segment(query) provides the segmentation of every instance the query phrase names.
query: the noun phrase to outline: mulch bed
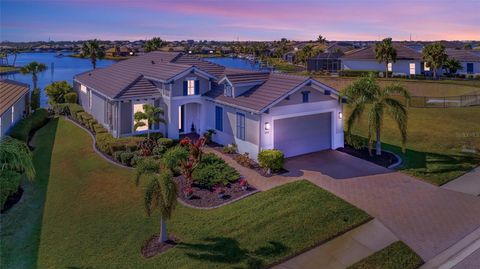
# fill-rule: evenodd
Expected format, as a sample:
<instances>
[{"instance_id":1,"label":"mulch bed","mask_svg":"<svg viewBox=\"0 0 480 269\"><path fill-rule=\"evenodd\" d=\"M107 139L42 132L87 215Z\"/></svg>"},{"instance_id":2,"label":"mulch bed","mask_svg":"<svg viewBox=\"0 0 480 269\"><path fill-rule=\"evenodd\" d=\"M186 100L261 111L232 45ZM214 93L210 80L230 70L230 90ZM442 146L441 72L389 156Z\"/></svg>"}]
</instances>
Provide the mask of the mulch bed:
<instances>
[{"instance_id":1,"label":"mulch bed","mask_svg":"<svg viewBox=\"0 0 480 269\"><path fill-rule=\"evenodd\" d=\"M225 193L223 198L219 198L217 193L216 193L211 189L200 186L194 183L192 186L193 192L193 196L189 199L185 198L182 191L187 187L187 182L183 176L179 176L175 179L178 186L178 196L181 200L187 204L198 207L202 207L206 208L211 207L218 206L229 202L240 197L250 194L257 190L253 187L249 186L247 190L243 190L240 185L239 181L231 183L224 187Z\"/></svg>"},{"instance_id":2,"label":"mulch bed","mask_svg":"<svg viewBox=\"0 0 480 269\"><path fill-rule=\"evenodd\" d=\"M337 150L348 154L368 161L384 167L388 167L398 161L398 158L393 154L389 152L382 151L381 155L379 156L375 155L375 151L376 150L372 149L372 155L369 154L369 152L368 148L356 149L348 145L344 145L346 147L337 149Z\"/></svg>"},{"instance_id":3,"label":"mulch bed","mask_svg":"<svg viewBox=\"0 0 480 269\"><path fill-rule=\"evenodd\" d=\"M169 239L165 242L160 242L159 239L159 235L155 235L145 242L141 249L141 255L145 258L150 258L166 251L171 248L175 247L178 243L179 242L177 238L171 235L169 235Z\"/></svg>"},{"instance_id":4,"label":"mulch bed","mask_svg":"<svg viewBox=\"0 0 480 269\"><path fill-rule=\"evenodd\" d=\"M19 202L24 192L23 188L21 187L19 187L17 191L9 196L8 196L3 208L0 211L0 213L4 213L14 206L17 202Z\"/></svg>"}]
</instances>

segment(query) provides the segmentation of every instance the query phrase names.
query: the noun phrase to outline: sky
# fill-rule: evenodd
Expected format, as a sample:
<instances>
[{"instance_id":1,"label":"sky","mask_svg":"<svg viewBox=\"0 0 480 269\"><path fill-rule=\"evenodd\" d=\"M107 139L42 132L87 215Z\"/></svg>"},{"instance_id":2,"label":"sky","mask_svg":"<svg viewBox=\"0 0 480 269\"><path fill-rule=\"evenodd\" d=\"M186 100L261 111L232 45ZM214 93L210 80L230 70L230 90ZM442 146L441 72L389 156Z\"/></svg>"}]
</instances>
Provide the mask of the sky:
<instances>
[{"instance_id":1,"label":"sky","mask_svg":"<svg viewBox=\"0 0 480 269\"><path fill-rule=\"evenodd\" d=\"M391 37L395 40L438 40L480 40L480 0L332 0L327 1L321 0L193 0L189 1L175 0L0 0L0 40L16 41L81 40L96 38L104 40L132 40L146 39L157 36L167 40L220 40L224 41L241 40L277 40L283 38L294 40L314 40L320 34L330 40L379 40L386 37Z\"/></svg>"}]
</instances>

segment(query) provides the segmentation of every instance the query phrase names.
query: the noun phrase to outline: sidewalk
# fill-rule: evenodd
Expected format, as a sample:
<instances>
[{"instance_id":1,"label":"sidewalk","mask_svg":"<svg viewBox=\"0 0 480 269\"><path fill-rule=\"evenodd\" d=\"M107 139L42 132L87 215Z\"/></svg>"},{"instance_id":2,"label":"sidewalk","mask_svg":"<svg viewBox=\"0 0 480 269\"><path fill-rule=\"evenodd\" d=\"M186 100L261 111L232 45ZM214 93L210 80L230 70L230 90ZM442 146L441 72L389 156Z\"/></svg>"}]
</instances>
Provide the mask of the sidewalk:
<instances>
[{"instance_id":1,"label":"sidewalk","mask_svg":"<svg viewBox=\"0 0 480 269\"><path fill-rule=\"evenodd\" d=\"M361 260L386 247L392 243L399 240L385 226L375 219L361 226L297 256L272 268L277 269L294 269L299 268L306 269L310 268L314 269L321 268L345 268Z\"/></svg>"},{"instance_id":2,"label":"sidewalk","mask_svg":"<svg viewBox=\"0 0 480 269\"><path fill-rule=\"evenodd\" d=\"M461 176L456 179L449 182L442 186L440 187L447 189L455 191L461 192L478 196L480 195L480 167L478 167L473 170Z\"/></svg>"}]
</instances>

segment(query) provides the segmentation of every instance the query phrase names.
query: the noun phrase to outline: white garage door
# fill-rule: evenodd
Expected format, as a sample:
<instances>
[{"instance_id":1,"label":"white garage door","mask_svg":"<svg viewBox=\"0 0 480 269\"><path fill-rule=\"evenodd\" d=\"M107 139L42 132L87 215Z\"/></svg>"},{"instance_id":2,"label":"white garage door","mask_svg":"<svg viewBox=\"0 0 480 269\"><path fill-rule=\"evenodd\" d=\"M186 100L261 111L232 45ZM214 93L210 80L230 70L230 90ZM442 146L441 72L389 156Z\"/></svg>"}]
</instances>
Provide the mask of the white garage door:
<instances>
[{"instance_id":1,"label":"white garage door","mask_svg":"<svg viewBox=\"0 0 480 269\"><path fill-rule=\"evenodd\" d=\"M323 113L318 114L274 120L274 148L283 151L286 157L290 157L331 148L331 113Z\"/></svg>"}]
</instances>

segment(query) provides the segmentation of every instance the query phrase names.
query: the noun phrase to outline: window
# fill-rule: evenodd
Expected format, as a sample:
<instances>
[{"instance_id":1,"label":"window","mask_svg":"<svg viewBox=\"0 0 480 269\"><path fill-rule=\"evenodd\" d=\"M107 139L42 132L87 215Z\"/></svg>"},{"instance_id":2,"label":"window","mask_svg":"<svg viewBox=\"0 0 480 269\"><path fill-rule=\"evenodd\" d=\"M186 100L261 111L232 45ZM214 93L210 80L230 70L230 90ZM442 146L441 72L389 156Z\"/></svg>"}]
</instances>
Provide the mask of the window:
<instances>
[{"instance_id":1,"label":"window","mask_svg":"<svg viewBox=\"0 0 480 269\"><path fill-rule=\"evenodd\" d=\"M302 102L304 103L308 103L309 101L309 93L311 92L307 91L303 91L305 92L302 92Z\"/></svg>"},{"instance_id":2,"label":"window","mask_svg":"<svg viewBox=\"0 0 480 269\"><path fill-rule=\"evenodd\" d=\"M195 80L188 80L187 83L188 83L187 90L187 95L195 95Z\"/></svg>"},{"instance_id":3,"label":"window","mask_svg":"<svg viewBox=\"0 0 480 269\"><path fill-rule=\"evenodd\" d=\"M14 118L15 112L15 107L13 104L11 112L11 122L14 123L15 121L15 116Z\"/></svg>"},{"instance_id":4,"label":"window","mask_svg":"<svg viewBox=\"0 0 480 269\"><path fill-rule=\"evenodd\" d=\"M87 90L86 86L82 85L80 85L80 91L86 94L87 94Z\"/></svg>"},{"instance_id":5,"label":"window","mask_svg":"<svg viewBox=\"0 0 480 269\"><path fill-rule=\"evenodd\" d=\"M224 84L224 95L228 97L232 97L232 87L229 85L228 84Z\"/></svg>"},{"instance_id":6,"label":"window","mask_svg":"<svg viewBox=\"0 0 480 269\"><path fill-rule=\"evenodd\" d=\"M134 104L133 107L133 116L134 116L136 112L144 112L143 105L145 105L140 103L138 104ZM138 127L135 131L143 131L148 130L148 121L146 120L140 120L146 125Z\"/></svg>"},{"instance_id":7,"label":"window","mask_svg":"<svg viewBox=\"0 0 480 269\"><path fill-rule=\"evenodd\" d=\"M243 140L245 140L245 115L241 113L238 113L236 114L237 118L237 138Z\"/></svg>"},{"instance_id":8,"label":"window","mask_svg":"<svg viewBox=\"0 0 480 269\"><path fill-rule=\"evenodd\" d=\"M183 82L183 95L185 96L189 96L198 95L199 93L199 80L193 79L188 79Z\"/></svg>"},{"instance_id":9,"label":"window","mask_svg":"<svg viewBox=\"0 0 480 269\"><path fill-rule=\"evenodd\" d=\"M388 72L392 72L392 63L388 63L387 67L388 71Z\"/></svg>"},{"instance_id":10,"label":"window","mask_svg":"<svg viewBox=\"0 0 480 269\"><path fill-rule=\"evenodd\" d=\"M472 63L468 63L466 64L467 68L467 73L472 74L474 73L474 64Z\"/></svg>"},{"instance_id":11,"label":"window","mask_svg":"<svg viewBox=\"0 0 480 269\"><path fill-rule=\"evenodd\" d=\"M90 89L89 94L89 107L91 110L92 107L92 102L93 104L92 100L93 102L92 97L92 92Z\"/></svg>"},{"instance_id":12,"label":"window","mask_svg":"<svg viewBox=\"0 0 480 269\"><path fill-rule=\"evenodd\" d=\"M416 64L414 63L410 63L409 65L410 75L415 75L416 73Z\"/></svg>"},{"instance_id":13,"label":"window","mask_svg":"<svg viewBox=\"0 0 480 269\"><path fill-rule=\"evenodd\" d=\"M427 62L424 62L424 71L430 71L430 67L428 66Z\"/></svg>"},{"instance_id":14,"label":"window","mask_svg":"<svg viewBox=\"0 0 480 269\"><path fill-rule=\"evenodd\" d=\"M219 131L223 131L223 108L218 106L216 106L215 109L215 129Z\"/></svg>"}]
</instances>

